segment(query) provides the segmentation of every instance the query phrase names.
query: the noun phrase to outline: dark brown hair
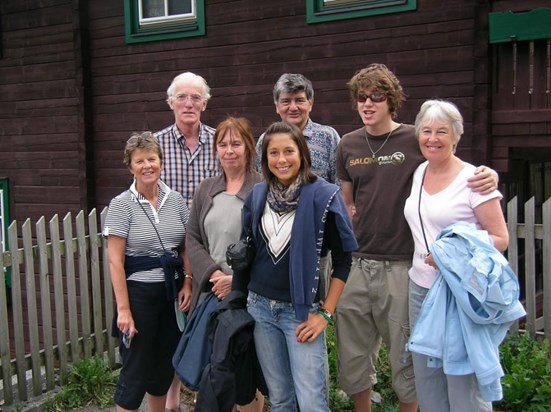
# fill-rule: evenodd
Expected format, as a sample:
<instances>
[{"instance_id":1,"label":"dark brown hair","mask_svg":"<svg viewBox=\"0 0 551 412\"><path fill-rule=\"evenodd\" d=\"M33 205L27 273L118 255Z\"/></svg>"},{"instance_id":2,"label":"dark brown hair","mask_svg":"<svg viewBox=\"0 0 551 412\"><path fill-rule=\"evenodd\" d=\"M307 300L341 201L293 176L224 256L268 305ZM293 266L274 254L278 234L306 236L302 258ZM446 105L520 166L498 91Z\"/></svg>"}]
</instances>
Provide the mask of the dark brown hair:
<instances>
[{"instance_id":1,"label":"dark brown hair","mask_svg":"<svg viewBox=\"0 0 551 412\"><path fill-rule=\"evenodd\" d=\"M275 134L288 134L298 147L301 164L299 170L299 176L302 182L306 183L315 181L317 177L311 170L311 159L310 152L302 132L298 127L292 124L284 122L275 122L269 126L265 133L262 145L262 157L261 161L263 178L268 182L271 182L275 177L269 168L268 163L267 150L270 141Z\"/></svg>"},{"instance_id":2,"label":"dark brown hair","mask_svg":"<svg viewBox=\"0 0 551 412\"><path fill-rule=\"evenodd\" d=\"M246 168L246 172L251 172L255 166L255 141L250 123L246 118L240 117L236 118L230 116L224 120L218 125L214 134L213 142L215 153L219 142L228 132L232 132L241 137L245 146Z\"/></svg>"},{"instance_id":3,"label":"dark brown hair","mask_svg":"<svg viewBox=\"0 0 551 412\"><path fill-rule=\"evenodd\" d=\"M367 89L375 89L387 94L387 98L389 110L393 117L397 116L397 111L406 99L405 95L399 81L392 71L390 71L384 64L374 63L356 72L347 84L349 90L353 108L357 109L357 98L359 93Z\"/></svg>"}]
</instances>

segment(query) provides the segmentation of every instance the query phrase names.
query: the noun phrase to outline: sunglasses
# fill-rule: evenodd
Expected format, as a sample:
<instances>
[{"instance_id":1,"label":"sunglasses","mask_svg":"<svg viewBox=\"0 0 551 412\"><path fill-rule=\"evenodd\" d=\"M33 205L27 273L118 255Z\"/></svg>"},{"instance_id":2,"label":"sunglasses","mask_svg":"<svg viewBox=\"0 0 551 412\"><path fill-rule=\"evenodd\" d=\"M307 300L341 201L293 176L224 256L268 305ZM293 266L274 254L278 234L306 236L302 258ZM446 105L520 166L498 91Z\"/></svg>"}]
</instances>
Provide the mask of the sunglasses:
<instances>
[{"instance_id":1,"label":"sunglasses","mask_svg":"<svg viewBox=\"0 0 551 412\"><path fill-rule=\"evenodd\" d=\"M128 332L123 334L122 341L123 345L128 349L130 348L131 344L131 339L129 334Z\"/></svg>"},{"instance_id":2,"label":"sunglasses","mask_svg":"<svg viewBox=\"0 0 551 412\"><path fill-rule=\"evenodd\" d=\"M157 142L157 140L153 133L149 132L143 132L145 133L138 134L134 134L127 140L127 144L132 144L144 142Z\"/></svg>"},{"instance_id":3,"label":"sunglasses","mask_svg":"<svg viewBox=\"0 0 551 412\"><path fill-rule=\"evenodd\" d=\"M385 92L375 91L368 95L362 92L358 93L356 99L358 103L364 103L369 99L374 103L378 103L383 102L387 100L387 95Z\"/></svg>"}]
</instances>

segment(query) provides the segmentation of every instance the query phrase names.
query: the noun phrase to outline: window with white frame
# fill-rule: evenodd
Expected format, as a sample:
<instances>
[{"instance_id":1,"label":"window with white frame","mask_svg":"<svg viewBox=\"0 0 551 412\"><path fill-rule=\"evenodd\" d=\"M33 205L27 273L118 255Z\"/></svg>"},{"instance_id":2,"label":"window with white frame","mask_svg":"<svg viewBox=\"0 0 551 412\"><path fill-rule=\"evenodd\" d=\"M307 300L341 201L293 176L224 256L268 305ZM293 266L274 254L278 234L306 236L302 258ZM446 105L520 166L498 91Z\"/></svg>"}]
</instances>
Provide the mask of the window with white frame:
<instances>
[{"instance_id":1,"label":"window with white frame","mask_svg":"<svg viewBox=\"0 0 551 412\"><path fill-rule=\"evenodd\" d=\"M205 35L204 10L204 0L125 0L125 35L127 43L136 43Z\"/></svg>"},{"instance_id":2,"label":"window with white frame","mask_svg":"<svg viewBox=\"0 0 551 412\"><path fill-rule=\"evenodd\" d=\"M338 20L357 18L375 15L394 13L407 11L416 10L417 6L417 0L306 0L307 6L307 23L317 23Z\"/></svg>"}]
</instances>

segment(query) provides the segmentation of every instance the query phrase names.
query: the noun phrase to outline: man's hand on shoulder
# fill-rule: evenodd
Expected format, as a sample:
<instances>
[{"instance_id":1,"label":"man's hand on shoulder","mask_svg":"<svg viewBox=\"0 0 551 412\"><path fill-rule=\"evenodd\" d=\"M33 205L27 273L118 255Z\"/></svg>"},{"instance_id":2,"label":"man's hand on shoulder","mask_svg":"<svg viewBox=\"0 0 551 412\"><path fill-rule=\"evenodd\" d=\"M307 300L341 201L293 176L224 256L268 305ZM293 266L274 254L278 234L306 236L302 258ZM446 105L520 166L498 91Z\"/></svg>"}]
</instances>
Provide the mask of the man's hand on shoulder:
<instances>
[{"instance_id":1,"label":"man's hand on shoulder","mask_svg":"<svg viewBox=\"0 0 551 412\"><path fill-rule=\"evenodd\" d=\"M497 190L499 179L499 177L496 171L486 166L480 166L475 169L474 175L468 179L467 186L474 192L480 193L484 195L489 194L495 190Z\"/></svg>"}]
</instances>

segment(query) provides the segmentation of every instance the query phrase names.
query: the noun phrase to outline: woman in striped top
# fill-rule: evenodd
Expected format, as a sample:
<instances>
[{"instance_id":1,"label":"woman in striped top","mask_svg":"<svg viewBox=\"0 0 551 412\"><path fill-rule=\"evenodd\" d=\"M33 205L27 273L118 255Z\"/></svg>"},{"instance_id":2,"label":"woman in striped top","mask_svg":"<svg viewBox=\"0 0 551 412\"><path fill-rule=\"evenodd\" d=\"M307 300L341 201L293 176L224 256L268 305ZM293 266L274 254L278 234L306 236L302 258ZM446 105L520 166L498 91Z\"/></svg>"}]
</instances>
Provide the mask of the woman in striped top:
<instances>
[{"instance_id":1,"label":"woman in striped top","mask_svg":"<svg viewBox=\"0 0 551 412\"><path fill-rule=\"evenodd\" d=\"M175 304L180 311L188 310L191 299L191 272L184 273L181 266L189 267L184 249L184 241L189 211L182 196L168 187L159 178L162 165L162 153L157 139L150 132L133 135L126 144L123 161L134 177L131 187L113 199L109 207L103 233L108 238L108 253L111 278L116 300L116 329L121 340L120 351L123 364L117 385L115 396L118 411L137 410L147 392L148 411L164 411L166 394L172 382L174 371L171 360L180 337L175 314Z\"/></svg>"}]
</instances>

